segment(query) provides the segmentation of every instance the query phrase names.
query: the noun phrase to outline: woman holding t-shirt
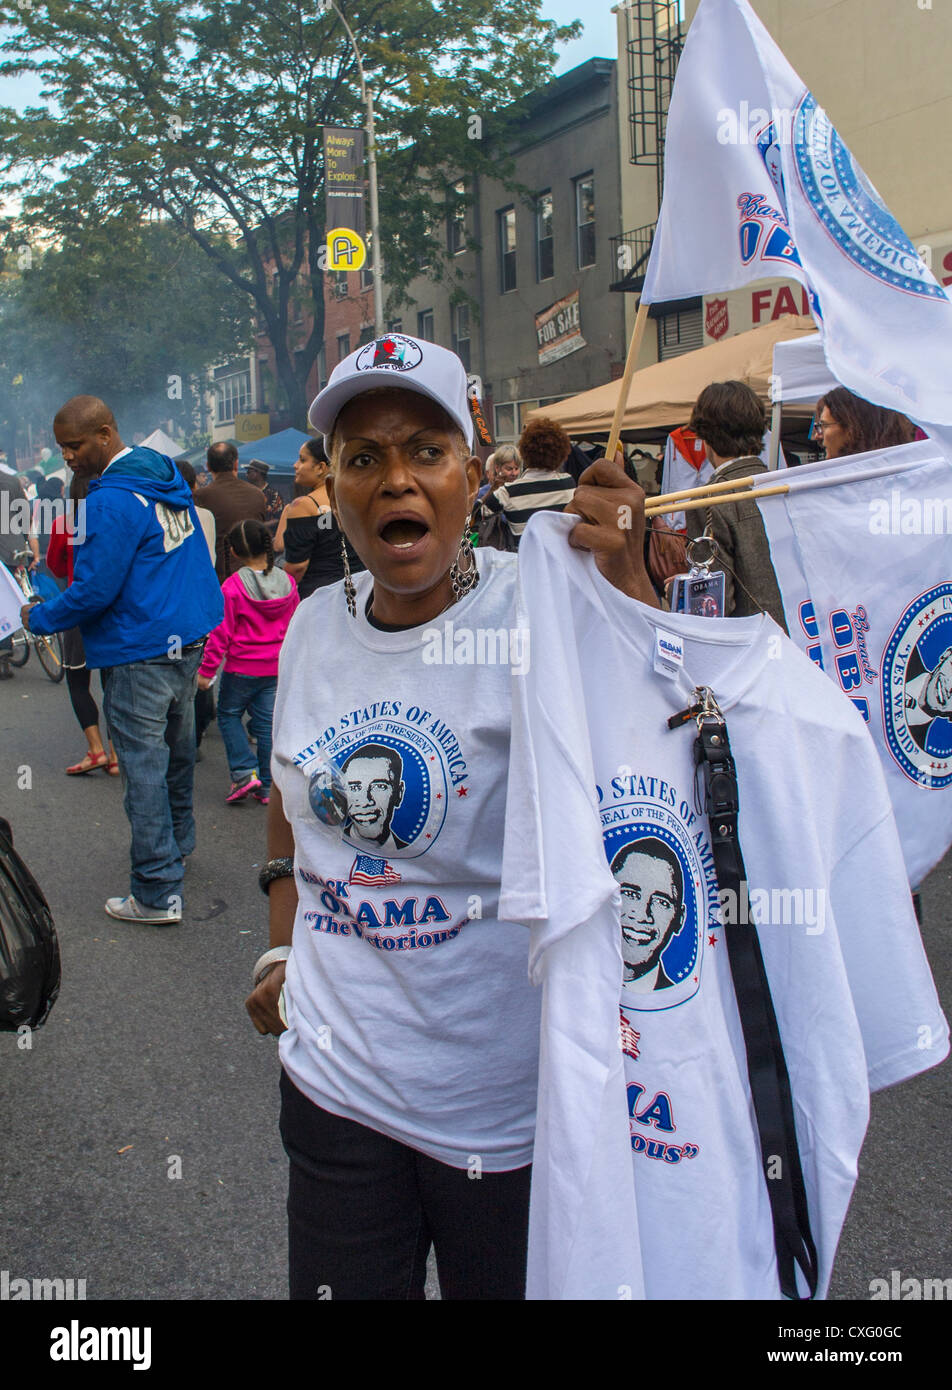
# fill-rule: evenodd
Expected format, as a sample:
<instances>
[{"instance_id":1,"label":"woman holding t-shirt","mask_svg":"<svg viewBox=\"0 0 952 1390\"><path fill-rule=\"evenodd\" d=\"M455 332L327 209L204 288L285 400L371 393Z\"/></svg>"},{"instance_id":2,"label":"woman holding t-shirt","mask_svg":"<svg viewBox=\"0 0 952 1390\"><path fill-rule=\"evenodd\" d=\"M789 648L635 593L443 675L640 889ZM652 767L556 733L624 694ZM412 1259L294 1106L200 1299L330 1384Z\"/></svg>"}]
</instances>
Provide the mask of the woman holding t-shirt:
<instances>
[{"instance_id":1,"label":"woman holding t-shirt","mask_svg":"<svg viewBox=\"0 0 952 1390\"><path fill-rule=\"evenodd\" d=\"M311 420L325 435L332 464L328 502L368 571L317 593L293 618L282 650L274 724L274 788L262 885L270 896L271 948L258 962L248 1009L259 1032L281 1034L282 1136L291 1162L289 1212L291 1298L422 1299L427 1255L434 1245L443 1298L512 1299L523 1298L539 1028L539 993L527 983L527 941L523 928L497 920L510 724L510 672L503 664L459 664L454 635L512 628L516 556L470 549L467 523L481 474L472 450L465 372L457 356L432 344L392 335L344 359L312 407ZM601 460L588 470L568 511L581 517L569 543L593 552L601 572L622 591L656 605L643 564L643 493L615 466ZM629 506L642 523L628 530L617 525L620 506Z\"/></svg>"}]
</instances>

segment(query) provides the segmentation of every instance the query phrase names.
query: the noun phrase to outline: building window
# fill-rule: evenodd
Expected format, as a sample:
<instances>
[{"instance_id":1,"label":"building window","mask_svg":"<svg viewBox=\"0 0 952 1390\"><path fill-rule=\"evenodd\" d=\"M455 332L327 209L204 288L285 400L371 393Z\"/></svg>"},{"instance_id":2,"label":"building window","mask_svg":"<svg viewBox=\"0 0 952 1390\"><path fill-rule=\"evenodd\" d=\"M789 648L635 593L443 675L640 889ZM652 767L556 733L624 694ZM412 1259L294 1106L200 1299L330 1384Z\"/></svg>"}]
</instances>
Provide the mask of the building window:
<instances>
[{"instance_id":1,"label":"building window","mask_svg":"<svg viewBox=\"0 0 952 1390\"><path fill-rule=\"evenodd\" d=\"M659 360L667 360L703 346L703 317L700 301L696 307L668 312L657 319L658 334L658 352Z\"/></svg>"},{"instance_id":2,"label":"building window","mask_svg":"<svg viewBox=\"0 0 952 1390\"><path fill-rule=\"evenodd\" d=\"M575 181L577 236L577 263L579 269L596 264L594 175L587 175Z\"/></svg>"},{"instance_id":3,"label":"building window","mask_svg":"<svg viewBox=\"0 0 952 1390\"><path fill-rule=\"evenodd\" d=\"M334 298L341 299L348 296L349 292L348 279L348 271L339 271L337 272L332 272L332 293Z\"/></svg>"},{"instance_id":4,"label":"building window","mask_svg":"<svg viewBox=\"0 0 952 1390\"><path fill-rule=\"evenodd\" d=\"M465 181L461 180L453 184L450 190L448 201L449 210L447 214L447 242L448 250L451 255L457 255L464 251L466 246L465 207L462 201L465 196Z\"/></svg>"},{"instance_id":5,"label":"building window","mask_svg":"<svg viewBox=\"0 0 952 1390\"><path fill-rule=\"evenodd\" d=\"M519 437L527 422L526 417L530 411L550 406L564 399L564 395L546 398L506 402L495 407L495 435L497 442L513 442Z\"/></svg>"},{"instance_id":6,"label":"building window","mask_svg":"<svg viewBox=\"0 0 952 1390\"><path fill-rule=\"evenodd\" d=\"M431 342L435 341L434 334L434 314L433 310L427 310L418 312L417 335L420 339Z\"/></svg>"},{"instance_id":7,"label":"building window","mask_svg":"<svg viewBox=\"0 0 952 1390\"><path fill-rule=\"evenodd\" d=\"M453 349L460 358L467 372L470 372L470 319L469 306L464 304L457 304L453 312Z\"/></svg>"},{"instance_id":8,"label":"building window","mask_svg":"<svg viewBox=\"0 0 952 1390\"><path fill-rule=\"evenodd\" d=\"M517 437L515 426L515 402L495 406L495 436L497 441L511 441Z\"/></svg>"},{"instance_id":9,"label":"building window","mask_svg":"<svg viewBox=\"0 0 952 1390\"><path fill-rule=\"evenodd\" d=\"M536 205L537 276L538 282L554 277L553 230L553 200L551 191L545 191L539 195Z\"/></svg>"},{"instance_id":10,"label":"building window","mask_svg":"<svg viewBox=\"0 0 952 1390\"><path fill-rule=\"evenodd\" d=\"M328 377L326 359L326 347L322 344L317 356L318 389L322 391L327 384Z\"/></svg>"},{"instance_id":11,"label":"building window","mask_svg":"<svg viewBox=\"0 0 952 1390\"><path fill-rule=\"evenodd\" d=\"M338 334L336 340L337 344L338 364L342 361L349 355L351 350L350 343L350 333Z\"/></svg>"},{"instance_id":12,"label":"building window","mask_svg":"<svg viewBox=\"0 0 952 1390\"><path fill-rule=\"evenodd\" d=\"M361 327L358 342L358 346L362 346L374 340L374 324L366 324Z\"/></svg>"},{"instance_id":13,"label":"building window","mask_svg":"<svg viewBox=\"0 0 952 1390\"><path fill-rule=\"evenodd\" d=\"M225 377L216 382L217 424L232 423L237 415L250 412L252 404L251 374L249 369Z\"/></svg>"},{"instance_id":14,"label":"building window","mask_svg":"<svg viewBox=\"0 0 952 1390\"><path fill-rule=\"evenodd\" d=\"M388 333L403 333L403 328L402 319L398 319L389 320L388 325Z\"/></svg>"},{"instance_id":15,"label":"building window","mask_svg":"<svg viewBox=\"0 0 952 1390\"><path fill-rule=\"evenodd\" d=\"M500 276L500 293L512 292L516 287L516 216L514 206L497 212Z\"/></svg>"},{"instance_id":16,"label":"building window","mask_svg":"<svg viewBox=\"0 0 952 1390\"><path fill-rule=\"evenodd\" d=\"M359 272L360 278L360 290L365 291L373 288L374 280L372 246L372 233L368 232L365 239L366 243L366 256L364 264Z\"/></svg>"}]
</instances>

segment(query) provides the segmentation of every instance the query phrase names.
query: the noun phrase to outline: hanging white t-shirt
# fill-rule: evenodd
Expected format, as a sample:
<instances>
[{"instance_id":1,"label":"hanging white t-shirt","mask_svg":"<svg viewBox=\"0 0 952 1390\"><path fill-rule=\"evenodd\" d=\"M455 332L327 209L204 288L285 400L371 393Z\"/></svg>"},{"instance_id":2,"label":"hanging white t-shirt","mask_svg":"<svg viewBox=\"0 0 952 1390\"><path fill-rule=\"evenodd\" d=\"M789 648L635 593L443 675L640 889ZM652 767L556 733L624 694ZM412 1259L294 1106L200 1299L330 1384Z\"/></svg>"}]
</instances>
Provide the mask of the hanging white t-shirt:
<instances>
[{"instance_id":1,"label":"hanging white t-shirt","mask_svg":"<svg viewBox=\"0 0 952 1390\"><path fill-rule=\"evenodd\" d=\"M879 760L861 717L767 616L715 620L659 612L621 594L600 575L591 557L567 548L563 518L541 516L529 525L520 550L519 624L526 627L533 658L527 675L516 679L501 914L531 926L531 973L544 987L538 1123L530 1224L529 1297L541 1298L696 1298L764 1299L780 1297L769 1204L725 939L707 822L695 807L693 750L696 723L668 730L667 717L691 704L695 684L711 685L725 715L739 783L739 839L792 1089L797 1135L824 1295L868 1119L868 1092L934 1066L948 1051L948 1035L921 943ZM605 1142L607 1114L624 1134Z\"/></svg>"},{"instance_id":2,"label":"hanging white t-shirt","mask_svg":"<svg viewBox=\"0 0 952 1390\"><path fill-rule=\"evenodd\" d=\"M516 556L479 550L479 586L432 624L400 632L379 631L366 621L365 607L373 581L369 572L356 577L358 618L349 617L340 583L317 591L295 613L282 648L274 722L273 773L295 841L296 882L299 900L284 991L289 1027L280 1039L280 1058L293 1083L317 1105L375 1129L452 1166L505 1171L532 1161L540 1000L527 978L525 929L497 921L510 721L510 665L519 666L518 636L510 635ZM350 827L345 838L324 826L309 805L308 784L324 759L334 760L346 783Z\"/></svg>"}]
</instances>

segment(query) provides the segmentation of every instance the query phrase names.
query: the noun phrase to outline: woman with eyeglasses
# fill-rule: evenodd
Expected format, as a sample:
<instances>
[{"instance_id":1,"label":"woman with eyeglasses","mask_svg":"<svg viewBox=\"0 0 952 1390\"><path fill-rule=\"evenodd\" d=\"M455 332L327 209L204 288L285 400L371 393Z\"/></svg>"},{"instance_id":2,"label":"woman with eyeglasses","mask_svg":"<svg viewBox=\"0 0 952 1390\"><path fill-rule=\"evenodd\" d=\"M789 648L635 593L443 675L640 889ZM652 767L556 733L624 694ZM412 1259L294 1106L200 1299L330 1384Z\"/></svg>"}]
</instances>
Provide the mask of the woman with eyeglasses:
<instances>
[{"instance_id":1,"label":"woman with eyeglasses","mask_svg":"<svg viewBox=\"0 0 952 1390\"><path fill-rule=\"evenodd\" d=\"M874 405L843 387L837 387L818 400L816 410L815 436L822 445L827 458L832 459L892 447L911 442L915 436L915 426L901 413Z\"/></svg>"}]
</instances>

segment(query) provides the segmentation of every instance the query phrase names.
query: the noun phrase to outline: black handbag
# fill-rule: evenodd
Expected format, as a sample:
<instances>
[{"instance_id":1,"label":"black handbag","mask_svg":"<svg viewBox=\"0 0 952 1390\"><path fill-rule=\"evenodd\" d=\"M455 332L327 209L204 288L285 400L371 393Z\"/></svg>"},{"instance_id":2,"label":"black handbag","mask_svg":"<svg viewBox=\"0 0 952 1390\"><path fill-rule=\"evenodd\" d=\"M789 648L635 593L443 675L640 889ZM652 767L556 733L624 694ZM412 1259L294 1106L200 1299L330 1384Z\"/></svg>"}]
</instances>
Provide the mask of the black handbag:
<instances>
[{"instance_id":1,"label":"black handbag","mask_svg":"<svg viewBox=\"0 0 952 1390\"><path fill-rule=\"evenodd\" d=\"M0 819L0 1031L15 1032L24 1025L34 1029L45 1022L58 995L61 981L61 959L54 922L47 902L31 872L13 846L12 831L7 821Z\"/></svg>"},{"instance_id":2,"label":"black handbag","mask_svg":"<svg viewBox=\"0 0 952 1390\"><path fill-rule=\"evenodd\" d=\"M477 514L474 518L477 546L513 552L518 550L518 539L513 533L503 512L487 513L478 502L475 510Z\"/></svg>"}]
</instances>

